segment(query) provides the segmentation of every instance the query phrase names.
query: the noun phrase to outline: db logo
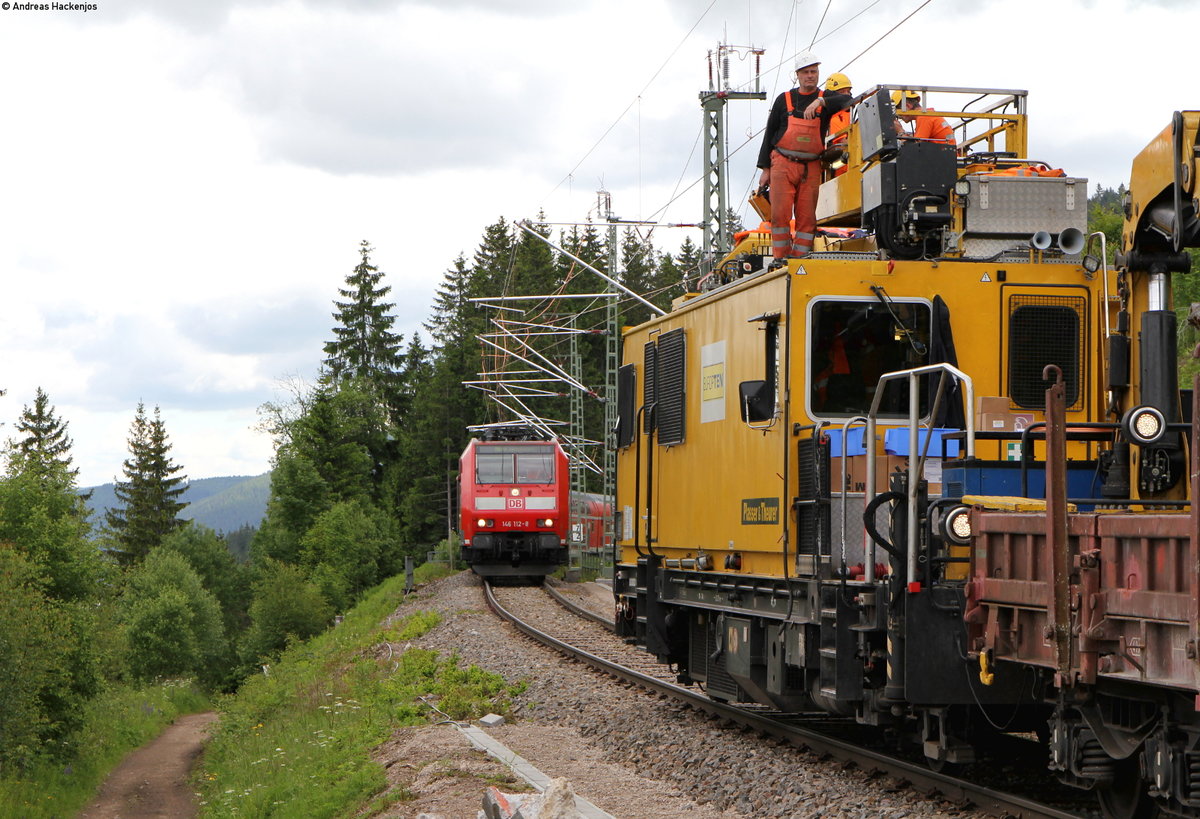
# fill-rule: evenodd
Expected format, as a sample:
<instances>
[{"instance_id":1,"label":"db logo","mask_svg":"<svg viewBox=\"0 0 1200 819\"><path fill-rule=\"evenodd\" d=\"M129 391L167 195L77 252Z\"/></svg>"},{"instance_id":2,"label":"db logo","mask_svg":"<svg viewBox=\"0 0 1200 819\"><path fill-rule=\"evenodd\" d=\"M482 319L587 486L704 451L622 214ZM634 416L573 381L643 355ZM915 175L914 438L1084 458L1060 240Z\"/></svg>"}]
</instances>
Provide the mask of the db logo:
<instances>
[{"instance_id":1,"label":"db logo","mask_svg":"<svg viewBox=\"0 0 1200 819\"><path fill-rule=\"evenodd\" d=\"M512 509L524 509L524 498L509 498L507 501L507 508Z\"/></svg>"}]
</instances>

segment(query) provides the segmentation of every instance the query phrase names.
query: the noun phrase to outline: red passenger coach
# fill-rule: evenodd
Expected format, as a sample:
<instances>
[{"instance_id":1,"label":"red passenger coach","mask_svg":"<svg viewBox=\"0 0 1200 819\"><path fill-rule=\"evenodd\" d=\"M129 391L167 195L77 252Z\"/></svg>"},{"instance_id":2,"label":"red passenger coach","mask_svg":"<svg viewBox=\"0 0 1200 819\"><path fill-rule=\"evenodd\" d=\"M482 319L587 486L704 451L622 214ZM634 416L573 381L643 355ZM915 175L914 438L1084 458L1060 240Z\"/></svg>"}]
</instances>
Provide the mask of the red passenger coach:
<instances>
[{"instance_id":1,"label":"red passenger coach","mask_svg":"<svg viewBox=\"0 0 1200 819\"><path fill-rule=\"evenodd\" d=\"M567 455L556 440L486 440L472 439L460 458L460 527L463 540L462 557L478 575L485 577L510 576L541 577L568 561L569 472Z\"/></svg>"}]
</instances>

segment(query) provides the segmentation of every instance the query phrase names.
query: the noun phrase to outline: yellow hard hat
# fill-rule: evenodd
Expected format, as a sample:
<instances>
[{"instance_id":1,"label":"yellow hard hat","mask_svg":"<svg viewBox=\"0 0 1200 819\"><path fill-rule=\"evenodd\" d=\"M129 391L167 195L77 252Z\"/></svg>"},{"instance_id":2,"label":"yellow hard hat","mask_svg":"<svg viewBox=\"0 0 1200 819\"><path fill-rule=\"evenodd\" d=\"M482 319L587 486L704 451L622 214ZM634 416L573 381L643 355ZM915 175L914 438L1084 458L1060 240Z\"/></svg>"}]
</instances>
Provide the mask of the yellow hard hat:
<instances>
[{"instance_id":1,"label":"yellow hard hat","mask_svg":"<svg viewBox=\"0 0 1200 819\"><path fill-rule=\"evenodd\" d=\"M829 91L842 91L852 87L851 81L844 73L834 73L828 77L824 88Z\"/></svg>"},{"instance_id":2,"label":"yellow hard hat","mask_svg":"<svg viewBox=\"0 0 1200 819\"><path fill-rule=\"evenodd\" d=\"M920 95L915 91L904 89L906 90L897 90L892 92L891 99L894 107L899 107L903 97L912 100L920 100Z\"/></svg>"}]
</instances>

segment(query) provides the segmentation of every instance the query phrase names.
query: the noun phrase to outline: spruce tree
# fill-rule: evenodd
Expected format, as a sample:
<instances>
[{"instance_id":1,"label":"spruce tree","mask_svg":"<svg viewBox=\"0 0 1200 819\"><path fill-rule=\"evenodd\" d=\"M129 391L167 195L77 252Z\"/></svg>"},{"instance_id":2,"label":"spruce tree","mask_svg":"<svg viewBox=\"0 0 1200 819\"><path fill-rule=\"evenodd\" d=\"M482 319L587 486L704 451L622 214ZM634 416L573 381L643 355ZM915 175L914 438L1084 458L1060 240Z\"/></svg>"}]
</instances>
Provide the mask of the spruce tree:
<instances>
[{"instance_id":1,"label":"spruce tree","mask_svg":"<svg viewBox=\"0 0 1200 819\"><path fill-rule=\"evenodd\" d=\"M621 280L626 287L655 304L660 304L663 298L656 292L657 254L649 241L642 240L632 228L627 228L621 239L621 255L622 259ZM652 311L641 303L625 294L621 294L622 309L620 323L630 325L640 324L651 317Z\"/></svg>"},{"instance_id":2,"label":"spruce tree","mask_svg":"<svg viewBox=\"0 0 1200 819\"><path fill-rule=\"evenodd\" d=\"M333 328L335 338L325 344L324 381L335 383L357 379L368 385L380 400L390 407L394 402L398 372L402 365L402 336L392 332L395 320L391 312L395 305L384 300L392 288L380 284L383 275L370 259L371 247L365 239L360 246L361 261L345 281L346 286L338 291L344 301L334 301L337 309L333 315L339 324Z\"/></svg>"},{"instance_id":3,"label":"spruce tree","mask_svg":"<svg viewBox=\"0 0 1200 819\"><path fill-rule=\"evenodd\" d=\"M169 453L171 448L159 408L155 407L153 420L147 417L143 403L139 402L128 441L131 457L123 461L125 480L116 482L115 493L121 505L106 511L106 521L121 548L123 563L138 563L153 549L160 545L165 536L187 523L177 515L188 505L179 499L186 489L186 476L180 474L182 467L173 463Z\"/></svg>"},{"instance_id":4,"label":"spruce tree","mask_svg":"<svg viewBox=\"0 0 1200 819\"><path fill-rule=\"evenodd\" d=\"M0 482L0 543L29 559L37 567L43 590L54 600L75 601L89 597L98 589L98 551L90 540L89 512L84 499L75 489L77 470L72 465L67 424L57 417L44 392L39 387L34 405L25 407L15 427L24 436L8 442L6 475Z\"/></svg>"},{"instance_id":5,"label":"spruce tree","mask_svg":"<svg viewBox=\"0 0 1200 819\"><path fill-rule=\"evenodd\" d=\"M685 237L674 259L675 268L680 272L684 291L696 291L700 275L700 263L702 255L701 250L689 237Z\"/></svg>"},{"instance_id":6,"label":"spruce tree","mask_svg":"<svg viewBox=\"0 0 1200 819\"><path fill-rule=\"evenodd\" d=\"M22 413L16 424L16 429L23 437L9 442L7 475L11 477L23 473L67 487L74 486L79 470L73 466L70 451L73 442L67 433L68 423L58 418L45 392L38 386L33 406L24 406Z\"/></svg>"}]
</instances>

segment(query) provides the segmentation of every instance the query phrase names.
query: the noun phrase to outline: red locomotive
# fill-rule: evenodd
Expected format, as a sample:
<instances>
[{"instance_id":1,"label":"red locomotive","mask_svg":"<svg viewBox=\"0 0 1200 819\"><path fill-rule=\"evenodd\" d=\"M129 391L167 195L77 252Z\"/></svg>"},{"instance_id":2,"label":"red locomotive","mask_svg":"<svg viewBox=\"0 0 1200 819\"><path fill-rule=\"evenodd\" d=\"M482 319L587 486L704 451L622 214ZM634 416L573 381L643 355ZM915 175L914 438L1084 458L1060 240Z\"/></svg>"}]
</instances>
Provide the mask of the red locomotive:
<instances>
[{"instance_id":1,"label":"red locomotive","mask_svg":"<svg viewBox=\"0 0 1200 819\"><path fill-rule=\"evenodd\" d=\"M539 437L534 430L502 426L482 429L483 439L472 438L461 456L459 473L461 557L482 577L519 576L542 577L568 561L569 471L567 455L557 441Z\"/></svg>"}]
</instances>

